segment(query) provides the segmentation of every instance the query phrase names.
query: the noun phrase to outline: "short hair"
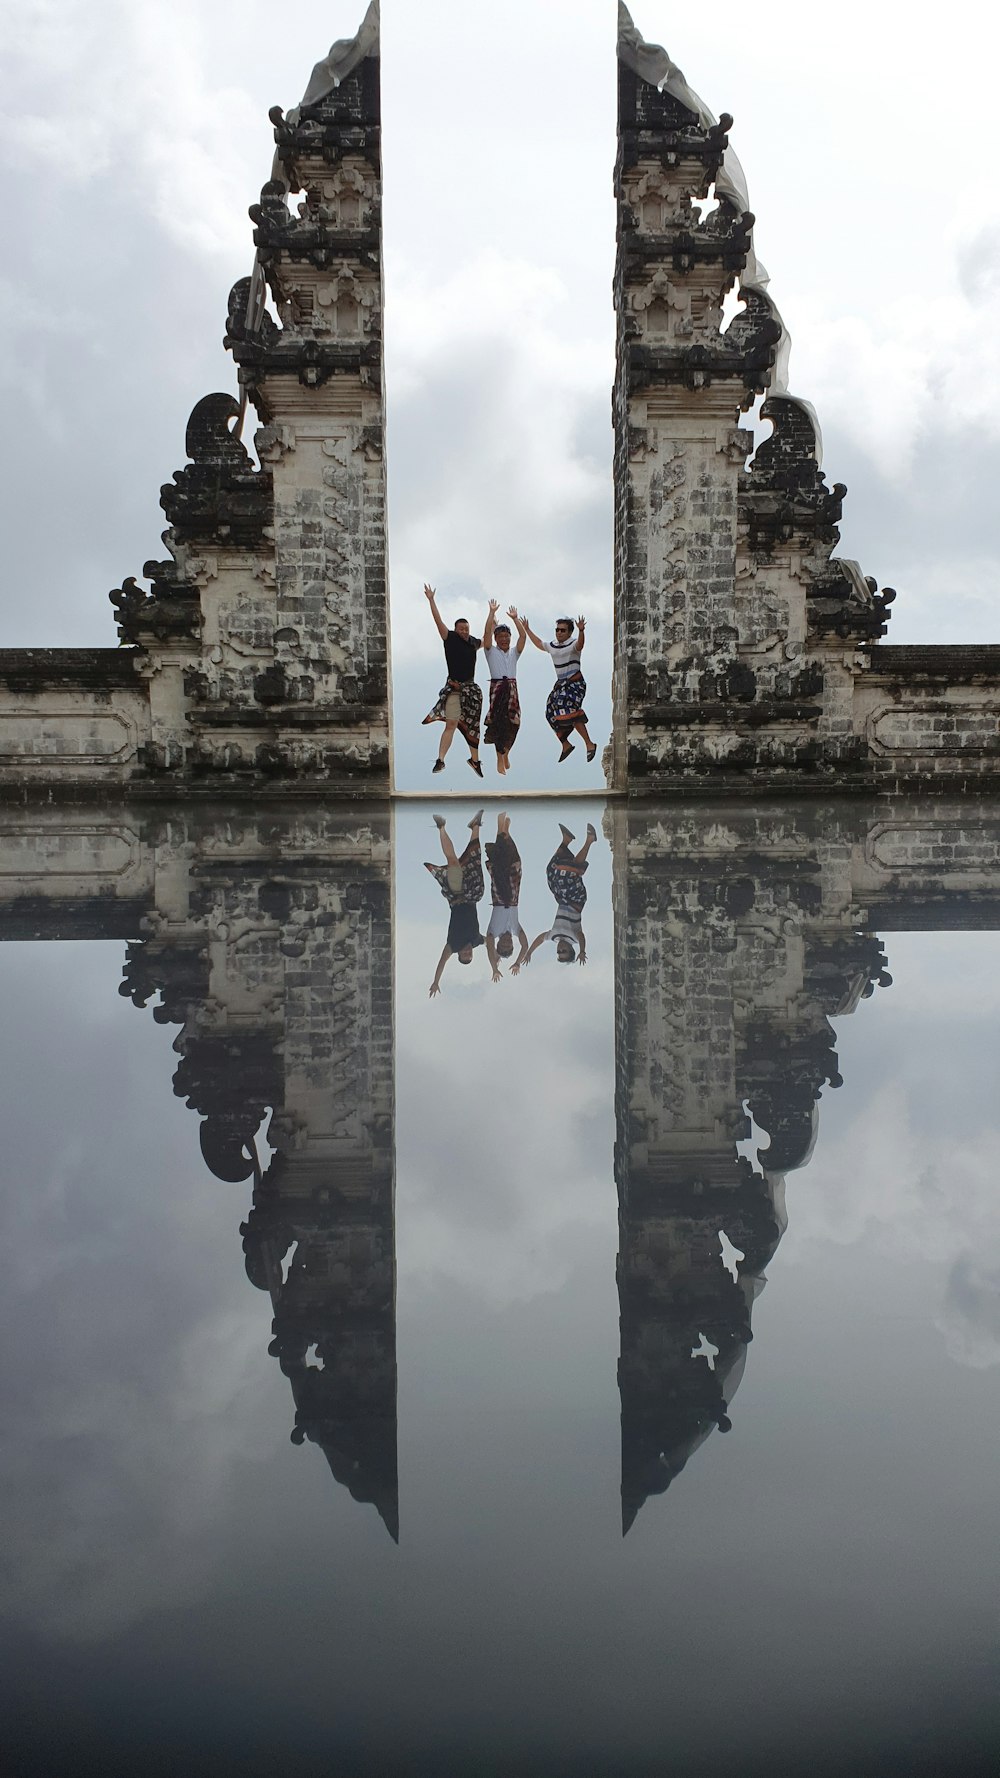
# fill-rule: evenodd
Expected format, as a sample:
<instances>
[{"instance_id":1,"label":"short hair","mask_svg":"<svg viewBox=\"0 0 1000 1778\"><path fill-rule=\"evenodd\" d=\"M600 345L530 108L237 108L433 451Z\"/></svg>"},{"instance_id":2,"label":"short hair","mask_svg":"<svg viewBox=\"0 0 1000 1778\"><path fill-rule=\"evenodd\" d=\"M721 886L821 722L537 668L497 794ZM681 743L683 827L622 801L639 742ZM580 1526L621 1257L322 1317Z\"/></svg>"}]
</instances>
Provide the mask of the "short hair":
<instances>
[{"instance_id":1,"label":"short hair","mask_svg":"<svg viewBox=\"0 0 1000 1778\"><path fill-rule=\"evenodd\" d=\"M494 626L494 633L497 634L502 633L511 634L510 626L506 624L499 624Z\"/></svg>"},{"instance_id":2,"label":"short hair","mask_svg":"<svg viewBox=\"0 0 1000 1778\"><path fill-rule=\"evenodd\" d=\"M555 621L557 627L565 625L572 629L575 627L572 619L568 617L558 617Z\"/></svg>"},{"instance_id":3,"label":"short hair","mask_svg":"<svg viewBox=\"0 0 1000 1778\"><path fill-rule=\"evenodd\" d=\"M459 623L463 623L468 624L469 620L464 617L457 617L454 621L456 628Z\"/></svg>"}]
</instances>

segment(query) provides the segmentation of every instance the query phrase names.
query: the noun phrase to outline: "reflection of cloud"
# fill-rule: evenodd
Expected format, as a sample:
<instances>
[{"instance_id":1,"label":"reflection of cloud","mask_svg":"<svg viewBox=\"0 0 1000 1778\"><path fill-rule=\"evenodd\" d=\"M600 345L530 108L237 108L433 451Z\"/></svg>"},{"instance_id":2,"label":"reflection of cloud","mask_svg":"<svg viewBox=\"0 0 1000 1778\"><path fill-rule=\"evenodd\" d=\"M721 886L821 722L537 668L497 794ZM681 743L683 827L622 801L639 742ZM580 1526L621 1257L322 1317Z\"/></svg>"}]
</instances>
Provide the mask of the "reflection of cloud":
<instances>
[{"instance_id":1,"label":"reflection of cloud","mask_svg":"<svg viewBox=\"0 0 1000 1778\"><path fill-rule=\"evenodd\" d=\"M292 1415L261 1414L261 1399L285 1386L266 1353L269 1306L244 1278L237 1226L245 1205L241 1188L227 1189L207 1176L197 1150L197 1121L171 1093L173 1034L118 996L120 946L51 945L0 947L5 1004L20 1006L18 1021L4 1023L0 1064L7 1190L0 1204L0 1239L5 1257L0 1322L5 1408L2 1474L5 1514L5 1609L45 1632L83 1640L117 1631L151 1611L200 1599L215 1569L218 1515L240 1467L284 1443Z\"/></svg>"},{"instance_id":2,"label":"reflection of cloud","mask_svg":"<svg viewBox=\"0 0 1000 1778\"><path fill-rule=\"evenodd\" d=\"M419 863L437 843L429 817L410 808L397 814L397 1058L398 1223L400 1277L441 1278L473 1288L496 1306L522 1301L561 1288L595 1224L606 1227L609 1259L614 1250L612 958L609 897L610 851L600 840L591 855L586 922L590 960L585 969L558 966L546 945L519 977L492 984L481 952L467 970L448 964L441 997L429 1002L426 988L443 944L447 913L442 897ZM518 807L511 828L525 864L520 905L530 940L548 925L553 902L545 883L545 863L558 839L557 820L566 810ZM578 835L599 812L573 804L570 819ZM466 811L462 806L448 822L453 838L461 832ZM489 889L482 904L484 925L489 909ZM492 834L492 811L483 832Z\"/></svg>"},{"instance_id":3,"label":"reflection of cloud","mask_svg":"<svg viewBox=\"0 0 1000 1778\"><path fill-rule=\"evenodd\" d=\"M996 1187L996 1156L1000 1145L995 1086L997 991L993 964L997 934L896 935L888 945L895 986L838 1023L838 1047L845 1084L838 1093L825 1093L820 1108L820 1138L813 1160L794 1182L786 1256L791 1261L799 1241L868 1246L891 1264L925 1262L937 1280L932 1310L954 1360L979 1367L1000 1361L1000 1200Z\"/></svg>"},{"instance_id":4,"label":"reflection of cloud","mask_svg":"<svg viewBox=\"0 0 1000 1778\"><path fill-rule=\"evenodd\" d=\"M1000 1262L991 1267L971 1252L965 1252L957 1259L949 1276L944 1305L936 1324L944 1334L949 1353L956 1361L977 1369L984 1369L1000 1362Z\"/></svg>"}]
</instances>

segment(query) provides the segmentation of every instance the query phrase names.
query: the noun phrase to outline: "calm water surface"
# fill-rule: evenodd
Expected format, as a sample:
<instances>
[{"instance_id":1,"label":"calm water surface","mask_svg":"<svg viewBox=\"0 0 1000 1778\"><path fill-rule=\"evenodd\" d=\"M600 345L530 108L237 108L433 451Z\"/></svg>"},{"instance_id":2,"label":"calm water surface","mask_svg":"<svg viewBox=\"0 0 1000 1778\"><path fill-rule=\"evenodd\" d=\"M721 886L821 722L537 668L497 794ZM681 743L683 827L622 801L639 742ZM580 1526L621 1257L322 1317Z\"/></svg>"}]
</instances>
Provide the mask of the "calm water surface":
<instances>
[{"instance_id":1,"label":"calm water surface","mask_svg":"<svg viewBox=\"0 0 1000 1778\"><path fill-rule=\"evenodd\" d=\"M0 888L3 995L4 1774L992 1772L998 1748L1000 1361L1000 895L995 812L890 815L853 808L610 811L597 801L510 803L509 839L493 802L477 832L473 802L397 805L395 811L12 815Z\"/></svg>"}]
</instances>

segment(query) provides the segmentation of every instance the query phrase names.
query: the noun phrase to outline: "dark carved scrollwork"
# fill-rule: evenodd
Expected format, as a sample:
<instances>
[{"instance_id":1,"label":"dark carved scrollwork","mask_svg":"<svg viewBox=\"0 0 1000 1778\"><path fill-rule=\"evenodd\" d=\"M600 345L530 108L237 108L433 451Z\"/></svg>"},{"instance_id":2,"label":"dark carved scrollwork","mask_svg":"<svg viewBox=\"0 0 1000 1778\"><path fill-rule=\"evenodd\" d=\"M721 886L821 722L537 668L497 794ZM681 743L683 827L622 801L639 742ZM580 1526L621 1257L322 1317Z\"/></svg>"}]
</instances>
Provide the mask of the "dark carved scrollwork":
<instances>
[{"instance_id":1,"label":"dark carved scrollwork","mask_svg":"<svg viewBox=\"0 0 1000 1778\"><path fill-rule=\"evenodd\" d=\"M256 470L243 444L230 427L239 414L238 404L230 394L218 393L204 397L193 410L187 426L186 447L192 461L175 473L173 482L161 488L161 504L178 542L223 543L244 548L257 546L273 519L273 491L270 470Z\"/></svg>"}]
</instances>

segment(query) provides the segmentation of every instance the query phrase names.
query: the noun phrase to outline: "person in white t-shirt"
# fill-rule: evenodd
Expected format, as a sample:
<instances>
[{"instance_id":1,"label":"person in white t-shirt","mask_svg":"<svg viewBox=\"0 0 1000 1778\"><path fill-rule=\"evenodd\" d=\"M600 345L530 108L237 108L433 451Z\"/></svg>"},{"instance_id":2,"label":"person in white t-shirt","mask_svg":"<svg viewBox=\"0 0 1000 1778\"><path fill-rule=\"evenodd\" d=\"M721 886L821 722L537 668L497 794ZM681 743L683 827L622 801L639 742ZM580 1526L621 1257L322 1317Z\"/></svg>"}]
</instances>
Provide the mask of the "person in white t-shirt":
<instances>
[{"instance_id":1,"label":"person in white t-shirt","mask_svg":"<svg viewBox=\"0 0 1000 1778\"><path fill-rule=\"evenodd\" d=\"M547 865L547 884L556 901L556 914L551 928L539 934L524 957L524 964L528 963L536 950L548 939L555 943L555 955L560 963L578 962L582 967L587 961L586 941L582 923L587 894L583 879L588 867L588 855L598 836L592 824L587 825L585 844L574 854L570 849L575 837L564 825L560 824L561 843Z\"/></svg>"},{"instance_id":2,"label":"person in white t-shirt","mask_svg":"<svg viewBox=\"0 0 1000 1778\"><path fill-rule=\"evenodd\" d=\"M518 734L520 723L520 710L516 675L517 665L525 645L527 633L513 606L507 612L517 625L518 639L515 647L511 646L511 630L508 624L495 622L499 603L491 598L483 638L483 652L490 674L490 697L484 740L485 744L495 746L498 774L505 775L509 768L509 754Z\"/></svg>"},{"instance_id":3,"label":"person in white t-shirt","mask_svg":"<svg viewBox=\"0 0 1000 1778\"><path fill-rule=\"evenodd\" d=\"M546 704L546 720L562 744L558 763L564 762L575 749L570 737L576 731L585 744L588 764L595 758L598 749L588 733L586 712L583 707L587 688L581 665L581 659L586 639L586 619L580 615L575 626L569 617L557 618L555 625L555 641L546 643L532 630L526 618L522 620L533 644L551 657L556 676L555 682Z\"/></svg>"},{"instance_id":4,"label":"person in white t-shirt","mask_svg":"<svg viewBox=\"0 0 1000 1778\"><path fill-rule=\"evenodd\" d=\"M502 812L497 819L497 836L495 841L486 843L485 849L491 889L492 910L486 936L487 952L494 982L501 980L500 960L513 956L515 939L519 942L520 950L513 974L527 955L528 939L521 924L518 904L522 872L521 858L510 832L510 817Z\"/></svg>"}]
</instances>

